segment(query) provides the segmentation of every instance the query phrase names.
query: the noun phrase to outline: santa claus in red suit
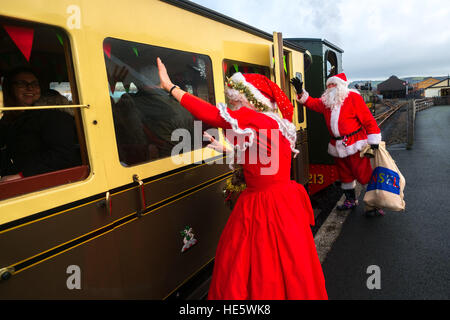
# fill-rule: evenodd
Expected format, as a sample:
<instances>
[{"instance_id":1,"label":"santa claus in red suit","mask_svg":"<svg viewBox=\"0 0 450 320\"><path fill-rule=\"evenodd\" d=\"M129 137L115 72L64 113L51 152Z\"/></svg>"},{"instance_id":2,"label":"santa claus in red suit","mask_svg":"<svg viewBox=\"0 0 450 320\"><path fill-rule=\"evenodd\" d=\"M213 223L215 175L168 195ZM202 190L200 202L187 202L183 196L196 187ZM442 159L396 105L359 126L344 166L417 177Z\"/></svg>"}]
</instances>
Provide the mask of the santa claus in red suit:
<instances>
[{"instance_id":1,"label":"santa claus in red suit","mask_svg":"<svg viewBox=\"0 0 450 320\"><path fill-rule=\"evenodd\" d=\"M320 98L311 98L307 92L301 89L301 81L296 78L291 80L298 94L297 101L312 110L323 114L331 137L328 147L328 153L334 157L338 170L339 176L346 198L345 203L337 208L340 210L354 209L358 203L356 199L355 192L356 180L364 185L368 183L372 173L372 169L369 158L365 157L361 158L360 153L368 144L377 149L381 139L381 132L375 120L358 91L349 89L347 78L343 72L329 78L326 83L328 87Z\"/></svg>"}]
</instances>

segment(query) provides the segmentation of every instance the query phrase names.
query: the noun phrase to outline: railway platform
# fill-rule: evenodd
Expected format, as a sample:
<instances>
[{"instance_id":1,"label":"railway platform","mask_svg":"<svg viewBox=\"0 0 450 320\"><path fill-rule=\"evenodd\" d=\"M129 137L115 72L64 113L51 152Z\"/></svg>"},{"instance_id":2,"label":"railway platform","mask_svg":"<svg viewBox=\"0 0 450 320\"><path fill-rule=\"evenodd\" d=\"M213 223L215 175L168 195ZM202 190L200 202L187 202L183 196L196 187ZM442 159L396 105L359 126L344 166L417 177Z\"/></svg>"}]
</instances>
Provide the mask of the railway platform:
<instances>
[{"instance_id":1,"label":"railway platform","mask_svg":"<svg viewBox=\"0 0 450 320\"><path fill-rule=\"evenodd\" d=\"M338 236L326 254L321 257L329 299L370 300L374 299L389 300L407 300L450 299L450 197L448 193L450 181L450 106L436 106L416 114L414 146L409 150L396 146L388 150L406 179L405 195L406 207L404 212L386 212L385 217L364 217L362 204L363 192L359 196L360 206L351 212L330 214L331 219L335 219L334 225L326 221L316 236L316 245L322 243L324 235L335 232Z\"/></svg>"}]
</instances>

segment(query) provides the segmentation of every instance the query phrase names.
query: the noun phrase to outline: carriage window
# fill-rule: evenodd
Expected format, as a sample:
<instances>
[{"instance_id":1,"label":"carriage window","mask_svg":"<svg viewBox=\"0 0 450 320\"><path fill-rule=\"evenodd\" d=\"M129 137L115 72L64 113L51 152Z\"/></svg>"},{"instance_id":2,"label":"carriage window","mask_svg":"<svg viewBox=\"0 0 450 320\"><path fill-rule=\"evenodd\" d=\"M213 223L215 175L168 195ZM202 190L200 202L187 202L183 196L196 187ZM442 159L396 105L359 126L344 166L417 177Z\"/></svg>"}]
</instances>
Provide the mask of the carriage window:
<instances>
[{"instance_id":1,"label":"carriage window","mask_svg":"<svg viewBox=\"0 0 450 320\"><path fill-rule=\"evenodd\" d=\"M270 69L267 67L248 63L239 61L224 59L222 64L223 68L224 83L228 77L229 78L235 73L239 72L244 73L255 73L264 75L270 79Z\"/></svg>"},{"instance_id":2,"label":"carriage window","mask_svg":"<svg viewBox=\"0 0 450 320\"><path fill-rule=\"evenodd\" d=\"M326 76L327 80L328 78L337 74L338 70L337 56L336 55L333 51L329 50L327 50L325 54L326 72Z\"/></svg>"},{"instance_id":3,"label":"carriage window","mask_svg":"<svg viewBox=\"0 0 450 320\"><path fill-rule=\"evenodd\" d=\"M109 90L120 162L123 166L128 166L151 161L171 156L172 148L180 142L171 140L172 132L177 129L186 129L191 135L191 151L198 147L196 141L202 141L202 148L209 144L202 139L202 132L210 128L204 123L198 128L199 122L195 122L195 118L172 97L159 87L159 77L155 59L159 56L168 68L168 73L172 80L184 90L193 94L215 105L212 69L210 57L200 54L180 51L139 43L110 38L105 38L103 48L109 86Z\"/></svg>"},{"instance_id":4,"label":"carriage window","mask_svg":"<svg viewBox=\"0 0 450 320\"><path fill-rule=\"evenodd\" d=\"M223 59L224 80L226 80L226 77L231 77L234 73L238 72L245 73L256 73L261 74L269 78L270 80L270 70L268 67L237 61L225 59L224 61Z\"/></svg>"},{"instance_id":5,"label":"carriage window","mask_svg":"<svg viewBox=\"0 0 450 320\"><path fill-rule=\"evenodd\" d=\"M289 60L290 62L289 56L290 58L290 53L285 51L283 57L283 66L284 70L283 74L285 78L285 84L286 84L284 93L290 98L291 96L291 89L290 91L291 86L289 85L291 77L290 76L289 69L290 71L290 67Z\"/></svg>"},{"instance_id":6,"label":"carriage window","mask_svg":"<svg viewBox=\"0 0 450 320\"><path fill-rule=\"evenodd\" d=\"M11 19L0 17L0 76L1 80L0 161L0 200L18 195L84 179L88 172L87 161L84 150L84 142L79 109L69 106L79 104L71 60L70 45L64 30L55 27L34 23L21 22ZM45 110L39 106L55 106Z\"/></svg>"},{"instance_id":7,"label":"carriage window","mask_svg":"<svg viewBox=\"0 0 450 320\"><path fill-rule=\"evenodd\" d=\"M303 57L304 57L304 72L307 72L310 68L313 62L313 59L311 53L307 50L306 50Z\"/></svg>"}]
</instances>

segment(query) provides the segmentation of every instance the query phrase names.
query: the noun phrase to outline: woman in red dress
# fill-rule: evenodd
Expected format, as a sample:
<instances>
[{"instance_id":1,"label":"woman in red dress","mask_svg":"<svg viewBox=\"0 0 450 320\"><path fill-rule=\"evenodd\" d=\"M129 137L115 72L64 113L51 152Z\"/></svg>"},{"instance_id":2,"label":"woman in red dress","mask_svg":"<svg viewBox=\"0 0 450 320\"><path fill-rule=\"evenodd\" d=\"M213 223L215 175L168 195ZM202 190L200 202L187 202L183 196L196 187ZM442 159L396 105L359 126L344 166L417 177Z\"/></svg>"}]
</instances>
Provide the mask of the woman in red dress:
<instances>
[{"instance_id":1,"label":"woman in red dress","mask_svg":"<svg viewBox=\"0 0 450 320\"><path fill-rule=\"evenodd\" d=\"M310 226L314 224L314 216L309 198L303 186L290 180L291 152L299 153L295 148L296 131L292 121L293 108L288 99L278 86L264 76L257 74L234 74L225 90L232 111L223 104L214 106L184 91L172 83L162 62L158 57L157 62L162 88L166 90L197 118L215 127L223 128L229 134L245 136L245 142L241 145L236 146L242 157L242 165L247 187L240 195L222 233L216 253L213 275L208 296L211 300L235 300L327 299L324 277L316 249ZM285 119L278 116L277 107ZM259 153L255 161L255 153Z\"/></svg>"}]
</instances>

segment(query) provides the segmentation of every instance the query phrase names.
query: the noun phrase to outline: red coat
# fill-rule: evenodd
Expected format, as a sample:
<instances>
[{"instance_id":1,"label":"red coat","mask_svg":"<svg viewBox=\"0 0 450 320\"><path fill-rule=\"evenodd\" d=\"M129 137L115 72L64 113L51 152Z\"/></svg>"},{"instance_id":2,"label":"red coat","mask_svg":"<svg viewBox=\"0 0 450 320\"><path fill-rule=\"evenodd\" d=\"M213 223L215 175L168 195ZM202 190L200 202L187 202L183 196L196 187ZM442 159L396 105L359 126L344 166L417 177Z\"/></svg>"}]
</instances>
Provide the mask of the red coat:
<instances>
[{"instance_id":1,"label":"red coat","mask_svg":"<svg viewBox=\"0 0 450 320\"><path fill-rule=\"evenodd\" d=\"M381 140L381 132L374 118L360 94L354 91L350 91L347 97L344 101L342 105L333 109L326 107L320 98L312 98L306 91L301 99L298 99L299 102L304 104L309 109L323 114L331 137L344 137L356 131L362 127L362 130L355 134L350 136L346 139L338 140L331 138L328 147L328 153L335 157L344 158L360 151L368 144L379 144Z\"/></svg>"}]
</instances>

